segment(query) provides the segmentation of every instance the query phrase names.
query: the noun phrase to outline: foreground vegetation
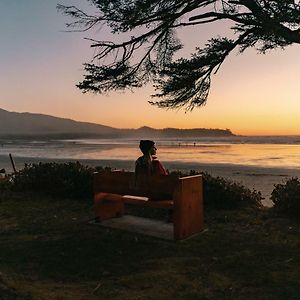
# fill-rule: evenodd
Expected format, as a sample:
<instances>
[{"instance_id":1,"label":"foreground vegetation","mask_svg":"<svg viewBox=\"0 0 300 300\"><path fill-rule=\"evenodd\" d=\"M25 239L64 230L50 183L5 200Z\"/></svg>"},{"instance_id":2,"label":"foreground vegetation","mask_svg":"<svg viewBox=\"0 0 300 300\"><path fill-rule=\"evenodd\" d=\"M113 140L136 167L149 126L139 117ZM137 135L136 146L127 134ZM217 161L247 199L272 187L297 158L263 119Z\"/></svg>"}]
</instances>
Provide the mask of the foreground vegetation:
<instances>
[{"instance_id":1,"label":"foreground vegetation","mask_svg":"<svg viewBox=\"0 0 300 300\"><path fill-rule=\"evenodd\" d=\"M258 205L259 193L220 178L213 178L206 174L206 195L211 195L214 205L206 205L204 231L196 237L180 242L171 242L137 234L87 224L93 217L93 206L91 194L65 193L59 187L73 185L72 177L69 172L69 181L57 187L58 194L48 195L41 190L28 189L33 175L41 184L47 176L52 177L52 181L45 181L43 188L49 192L63 180L65 172L73 170L74 178L94 171L81 165L69 164L48 166L48 175L42 175L45 165L29 166L12 180L2 181L0 188L0 300L73 299L239 299L300 299L300 252L300 224L299 219L288 217L278 209L267 209ZM276 186L272 195L281 204L290 184L297 194L298 178L291 183ZM87 176L82 176L78 184L82 183L89 190L91 185L83 183ZM136 214L144 214L144 211L135 210ZM223 201L216 201L223 196Z\"/></svg>"},{"instance_id":2,"label":"foreground vegetation","mask_svg":"<svg viewBox=\"0 0 300 300\"><path fill-rule=\"evenodd\" d=\"M1 230L0 253L0 291L1 299L133 299L300 299L299 279L300 275L300 223L274 215L270 210L260 209L222 210L207 212L205 230L195 238L176 243L116 230L110 230L97 226L88 225L87 221L93 217L92 205L91 201L74 201L70 199L57 199L30 194L9 193L1 195L0 206L0 226Z\"/></svg>"},{"instance_id":3,"label":"foreground vegetation","mask_svg":"<svg viewBox=\"0 0 300 300\"><path fill-rule=\"evenodd\" d=\"M94 168L83 165L79 163L70 162L68 163L44 163L25 165L25 168L20 170L11 177L7 177L5 181L0 182L0 190L10 190L22 192L38 192L55 197L65 198L67 197L80 200L87 198L92 198L93 194L92 187L92 176L95 171L112 170L108 167L98 167ZM262 198L260 192L249 189L238 183L218 177L213 177L207 173L202 173L204 181L204 199L210 199L204 203L206 208L217 209L225 209L223 208L234 209L244 207L260 207ZM173 171L170 176L183 176L201 174L191 169L189 174Z\"/></svg>"}]
</instances>

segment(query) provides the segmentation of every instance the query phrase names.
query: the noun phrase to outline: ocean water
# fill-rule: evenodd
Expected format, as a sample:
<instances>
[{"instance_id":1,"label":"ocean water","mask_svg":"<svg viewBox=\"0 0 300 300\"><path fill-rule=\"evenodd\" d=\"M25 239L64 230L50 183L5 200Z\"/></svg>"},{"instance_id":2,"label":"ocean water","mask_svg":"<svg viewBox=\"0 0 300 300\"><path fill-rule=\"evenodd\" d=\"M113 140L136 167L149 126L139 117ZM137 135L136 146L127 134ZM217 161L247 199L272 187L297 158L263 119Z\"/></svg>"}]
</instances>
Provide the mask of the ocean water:
<instances>
[{"instance_id":1,"label":"ocean water","mask_svg":"<svg viewBox=\"0 0 300 300\"><path fill-rule=\"evenodd\" d=\"M250 188L260 191L264 197L263 204L271 207L273 203L270 199L275 184L281 183L292 177L300 177L300 137L234 137L232 138L170 139L155 139L158 150L157 157L168 170L180 170L185 172L190 170L205 171L214 176L219 176L236 181ZM83 164L94 166L109 166L113 168L129 170L134 170L134 162L141 154L138 146L140 141L136 139L78 139L76 140L49 140L45 141L37 140L0 140L0 169L5 168L8 173L13 172L8 153L12 153L17 170L23 168L25 163L36 163L40 161L55 161L59 162L81 160Z\"/></svg>"},{"instance_id":2,"label":"ocean water","mask_svg":"<svg viewBox=\"0 0 300 300\"><path fill-rule=\"evenodd\" d=\"M199 138L195 139L191 138L181 139L156 139L157 148L158 148L157 156L163 162L175 162L192 165L193 163L198 164L225 164L256 167L271 167L300 169L300 137L240 137L220 138ZM16 158L54 159L73 160L110 160L133 161L141 154L138 148L139 140L135 139L78 139L74 140L50 140L46 141L32 140L4 140L0 141L0 156L4 159L10 153Z\"/></svg>"}]
</instances>

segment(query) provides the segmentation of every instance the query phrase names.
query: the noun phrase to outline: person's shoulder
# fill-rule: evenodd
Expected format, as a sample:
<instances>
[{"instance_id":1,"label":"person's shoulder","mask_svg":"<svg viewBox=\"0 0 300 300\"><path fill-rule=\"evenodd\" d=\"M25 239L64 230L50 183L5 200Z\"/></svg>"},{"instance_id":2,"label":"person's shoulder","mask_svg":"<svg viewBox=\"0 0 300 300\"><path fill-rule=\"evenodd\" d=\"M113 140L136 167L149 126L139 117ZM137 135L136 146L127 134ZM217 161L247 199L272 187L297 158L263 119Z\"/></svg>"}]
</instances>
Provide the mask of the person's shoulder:
<instances>
[{"instance_id":1,"label":"person's shoulder","mask_svg":"<svg viewBox=\"0 0 300 300\"><path fill-rule=\"evenodd\" d=\"M161 164L159 160L156 156L153 156L152 159L152 163L155 164Z\"/></svg>"},{"instance_id":2,"label":"person's shoulder","mask_svg":"<svg viewBox=\"0 0 300 300\"><path fill-rule=\"evenodd\" d=\"M140 156L140 158L139 156L135 163L138 164L144 164L145 162L145 157L144 156Z\"/></svg>"},{"instance_id":3,"label":"person's shoulder","mask_svg":"<svg viewBox=\"0 0 300 300\"><path fill-rule=\"evenodd\" d=\"M158 167L158 168L162 167L162 166L161 162L157 159L153 160L152 161L153 166Z\"/></svg>"},{"instance_id":4,"label":"person's shoulder","mask_svg":"<svg viewBox=\"0 0 300 300\"><path fill-rule=\"evenodd\" d=\"M168 171L166 170L158 159L154 159L153 161L152 159L152 163L154 170L155 173L161 175L168 175Z\"/></svg>"}]
</instances>

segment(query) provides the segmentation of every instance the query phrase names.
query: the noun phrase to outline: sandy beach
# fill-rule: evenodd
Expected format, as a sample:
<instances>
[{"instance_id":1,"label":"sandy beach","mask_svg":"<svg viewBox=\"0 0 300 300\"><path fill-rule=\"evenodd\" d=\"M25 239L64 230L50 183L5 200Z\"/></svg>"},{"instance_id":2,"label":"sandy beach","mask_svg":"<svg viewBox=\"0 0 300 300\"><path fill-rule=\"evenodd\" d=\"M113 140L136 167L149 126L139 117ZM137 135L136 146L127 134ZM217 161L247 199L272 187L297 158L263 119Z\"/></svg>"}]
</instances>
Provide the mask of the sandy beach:
<instances>
[{"instance_id":1,"label":"sandy beach","mask_svg":"<svg viewBox=\"0 0 300 300\"><path fill-rule=\"evenodd\" d=\"M293 177L300 177L300 169L260 167L231 164L205 164L173 162L163 162L165 167L171 171L175 170L186 171L194 170L199 171L204 171L214 176L219 176L239 182L251 189L254 189L261 192L264 198L263 203L266 206L272 206L272 202L269 198L274 187L274 184L281 183L287 179ZM84 165L93 166L107 166L118 169L130 170L134 170L134 161L130 160L75 160L55 159L57 160L41 158L14 157L14 160L17 170L22 169L26 163L51 162L56 162L79 161ZM9 157L1 155L0 158L0 169L5 168L7 172L12 172L12 166Z\"/></svg>"}]
</instances>

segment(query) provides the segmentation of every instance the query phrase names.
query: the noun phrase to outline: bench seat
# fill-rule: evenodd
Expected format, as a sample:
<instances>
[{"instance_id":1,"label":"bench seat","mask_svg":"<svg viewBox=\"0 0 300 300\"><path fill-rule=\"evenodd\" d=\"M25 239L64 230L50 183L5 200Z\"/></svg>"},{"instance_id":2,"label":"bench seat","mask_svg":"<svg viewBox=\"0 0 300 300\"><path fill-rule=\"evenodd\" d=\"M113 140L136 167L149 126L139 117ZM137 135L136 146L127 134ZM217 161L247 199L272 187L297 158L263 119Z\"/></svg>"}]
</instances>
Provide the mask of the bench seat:
<instances>
[{"instance_id":1,"label":"bench seat","mask_svg":"<svg viewBox=\"0 0 300 300\"><path fill-rule=\"evenodd\" d=\"M157 200L159 201L151 200L151 199L146 201L144 200L138 200L140 199L125 197L127 198L122 198L124 199L124 203L129 204L138 205L146 207L159 208L172 209L174 206L174 201L172 200Z\"/></svg>"}]
</instances>

